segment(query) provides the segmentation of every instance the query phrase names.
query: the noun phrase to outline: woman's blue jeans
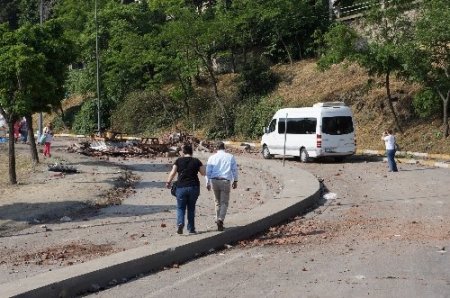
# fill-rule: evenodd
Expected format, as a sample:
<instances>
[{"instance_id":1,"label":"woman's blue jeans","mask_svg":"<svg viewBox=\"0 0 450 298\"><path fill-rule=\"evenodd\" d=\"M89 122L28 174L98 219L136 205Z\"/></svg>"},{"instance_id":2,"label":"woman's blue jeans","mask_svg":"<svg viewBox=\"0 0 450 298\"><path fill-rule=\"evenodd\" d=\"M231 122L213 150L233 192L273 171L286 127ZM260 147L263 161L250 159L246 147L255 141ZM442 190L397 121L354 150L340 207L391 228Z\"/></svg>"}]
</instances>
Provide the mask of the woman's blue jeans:
<instances>
[{"instance_id":1,"label":"woman's blue jeans","mask_svg":"<svg viewBox=\"0 0 450 298\"><path fill-rule=\"evenodd\" d=\"M398 171L397 166L395 160L395 156L396 150L394 149L390 150L386 150L386 153L389 167L390 171L395 172L397 172Z\"/></svg>"},{"instance_id":2,"label":"woman's blue jeans","mask_svg":"<svg viewBox=\"0 0 450 298\"><path fill-rule=\"evenodd\" d=\"M187 209L187 230L190 232L195 232L195 210L196 202L199 196L200 192L200 186L190 186L188 187L178 187L176 191L177 207L177 225L180 226L180 225L184 226L186 209Z\"/></svg>"}]
</instances>

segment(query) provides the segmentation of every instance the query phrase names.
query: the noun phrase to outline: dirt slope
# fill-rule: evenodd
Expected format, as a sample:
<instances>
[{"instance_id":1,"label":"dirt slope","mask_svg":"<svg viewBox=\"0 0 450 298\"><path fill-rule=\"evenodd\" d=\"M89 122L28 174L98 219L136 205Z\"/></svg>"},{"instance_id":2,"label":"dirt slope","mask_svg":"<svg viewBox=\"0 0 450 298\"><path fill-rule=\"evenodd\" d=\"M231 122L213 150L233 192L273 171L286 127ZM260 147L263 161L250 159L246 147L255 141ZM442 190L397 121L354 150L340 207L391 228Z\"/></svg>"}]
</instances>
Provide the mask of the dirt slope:
<instances>
[{"instance_id":1,"label":"dirt slope","mask_svg":"<svg viewBox=\"0 0 450 298\"><path fill-rule=\"evenodd\" d=\"M374 77L370 89L367 85L370 79L364 70L355 65L335 65L328 71L320 72L317 68L314 60L297 62L292 65L278 65L273 68L283 80L272 96L284 98L287 106L308 106L321 101L343 101L352 107L355 117L358 148L363 149L383 149L383 144L380 140L380 136L383 130L390 128L395 129L392 115L386 103L385 90L382 79ZM450 143L448 139L442 138L441 127L442 122L439 114L433 119L420 119L414 113L412 105L413 96L419 90L419 86L409 84L393 79L391 88L394 97L399 99L394 104L404 130L404 134L396 133L400 144L403 150L433 153L450 153Z\"/></svg>"}]
</instances>

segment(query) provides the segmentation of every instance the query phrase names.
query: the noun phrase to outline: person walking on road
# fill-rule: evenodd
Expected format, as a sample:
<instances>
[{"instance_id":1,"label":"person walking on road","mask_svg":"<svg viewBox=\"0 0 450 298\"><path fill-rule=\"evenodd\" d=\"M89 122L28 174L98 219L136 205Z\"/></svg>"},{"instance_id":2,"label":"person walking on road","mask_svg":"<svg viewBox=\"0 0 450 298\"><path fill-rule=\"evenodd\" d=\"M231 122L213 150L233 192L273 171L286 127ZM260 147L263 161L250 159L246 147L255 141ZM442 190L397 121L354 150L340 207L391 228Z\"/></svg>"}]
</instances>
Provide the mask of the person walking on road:
<instances>
[{"instance_id":1,"label":"person walking on road","mask_svg":"<svg viewBox=\"0 0 450 298\"><path fill-rule=\"evenodd\" d=\"M387 159L388 160L389 172L398 172L398 171L395 159L396 147L396 139L391 130L386 130L383 134L381 139L385 142L386 153Z\"/></svg>"},{"instance_id":2,"label":"person walking on road","mask_svg":"<svg viewBox=\"0 0 450 298\"><path fill-rule=\"evenodd\" d=\"M51 123L47 123L49 124L43 129L43 133L45 137L44 144L43 154L44 158L48 156L49 157L51 157L51 151L50 153L51 144L53 140L53 132L52 125Z\"/></svg>"},{"instance_id":3,"label":"person walking on road","mask_svg":"<svg viewBox=\"0 0 450 298\"><path fill-rule=\"evenodd\" d=\"M236 161L232 154L225 152L225 146L223 142L219 142L217 146L217 153L209 157L206 168L207 186L208 191L213 190L215 199L215 217L218 231L224 231L224 222L228 207L230 195L230 188L236 189L238 181L238 169Z\"/></svg>"},{"instance_id":4,"label":"person walking on road","mask_svg":"<svg viewBox=\"0 0 450 298\"><path fill-rule=\"evenodd\" d=\"M184 144L182 147L182 156L176 160L169 175L165 186L170 189L171 187L172 181L178 172L178 178L176 191L177 207L177 234L183 234L183 228L184 230L186 209L187 209L187 229L190 234L196 234L195 221L195 214L196 202L200 194L200 182L198 176L198 172L205 177L205 167L199 159L192 157L193 151L191 144Z\"/></svg>"}]
</instances>

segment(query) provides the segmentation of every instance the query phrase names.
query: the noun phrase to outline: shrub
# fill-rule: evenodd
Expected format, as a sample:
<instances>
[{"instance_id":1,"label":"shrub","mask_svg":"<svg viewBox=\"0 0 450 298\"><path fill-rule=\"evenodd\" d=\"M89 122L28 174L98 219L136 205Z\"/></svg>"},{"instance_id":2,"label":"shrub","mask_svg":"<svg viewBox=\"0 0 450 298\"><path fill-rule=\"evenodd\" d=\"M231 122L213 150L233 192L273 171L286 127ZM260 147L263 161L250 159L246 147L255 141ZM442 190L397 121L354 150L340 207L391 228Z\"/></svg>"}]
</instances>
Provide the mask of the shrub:
<instances>
[{"instance_id":1,"label":"shrub","mask_svg":"<svg viewBox=\"0 0 450 298\"><path fill-rule=\"evenodd\" d=\"M420 92L416 94L413 100L413 104L415 112L422 118L425 118L435 114L439 113L441 109L441 105L439 97L430 89L425 89Z\"/></svg>"},{"instance_id":2,"label":"shrub","mask_svg":"<svg viewBox=\"0 0 450 298\"><path fill-rule=\"evenodd\" d=\"M151 91L141 91L137 92L133 92L126 96L124 102L113 112L111 117L112 127L114 130L130 134L152 134L181 120L183 120L183 106L174 100L168 94Z\"/></svg>"},{"instance_id":3,"label":"shrub","mask_svg":"<svg viewBox=\"0 0 450 298\"><path fill-rule=\"evenodd\" d=\"M256 95L267 95L270 91L274 90L277 85L279 80L278 76L271 71L269 65L257 59L253 59L253 60L245 65L237 80L239 87L239 92L242 98L250 97Z\"/></svg>"},{"instance_id":4,"label":"shrub","mask_svg":"<svg viewBox=\"0 0 450 298\"><path fill-rule=\"evenodd\" d=\"M264 127L266 127L274 113L282 106L282 99L280 98L275 99L252 97L239 106L236 111L235 118L235 123L234 130L237 135L252 139L257 139L262 136Z\"/></svg>"},{"instance_id":5,"label":"shrub","mask_svg":"<svg viewBox=\"0 0 450 298\"><path fill-rule=\"evenodd\" d=\"M90 134L97 130L97 103L94 99L89 99L83 103L79 112L75 116L72 128L76 133L81 134Z\"/></svg>"}]
</instances>

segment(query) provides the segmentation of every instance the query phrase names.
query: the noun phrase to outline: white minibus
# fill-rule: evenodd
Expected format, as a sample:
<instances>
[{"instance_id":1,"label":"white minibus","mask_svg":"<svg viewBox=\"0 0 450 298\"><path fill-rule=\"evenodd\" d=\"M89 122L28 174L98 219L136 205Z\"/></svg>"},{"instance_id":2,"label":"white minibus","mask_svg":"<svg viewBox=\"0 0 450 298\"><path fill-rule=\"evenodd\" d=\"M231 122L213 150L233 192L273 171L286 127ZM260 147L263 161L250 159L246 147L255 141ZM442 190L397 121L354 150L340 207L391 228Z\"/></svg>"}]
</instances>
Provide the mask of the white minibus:
<instances>
[{"instance_id":1,"label":"white minibus","mask_svg":"<svg viewBox=\"0 0 450 298\"><path fill-rule=\"evenodd\" d=\"M347 156L353 155L356 151L356 145L353 118L351 109L342 102L324 102L315 104L311 107L297 108L286 108L278 110L273 117L268 126L264 130L261 142L263 158L269 159L276 155L283 155L299 157L302 162L306 162L313 158L326 157L332 157L337 161L341 161Z\"/></svg>"}]
</instances>

